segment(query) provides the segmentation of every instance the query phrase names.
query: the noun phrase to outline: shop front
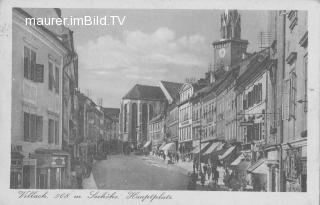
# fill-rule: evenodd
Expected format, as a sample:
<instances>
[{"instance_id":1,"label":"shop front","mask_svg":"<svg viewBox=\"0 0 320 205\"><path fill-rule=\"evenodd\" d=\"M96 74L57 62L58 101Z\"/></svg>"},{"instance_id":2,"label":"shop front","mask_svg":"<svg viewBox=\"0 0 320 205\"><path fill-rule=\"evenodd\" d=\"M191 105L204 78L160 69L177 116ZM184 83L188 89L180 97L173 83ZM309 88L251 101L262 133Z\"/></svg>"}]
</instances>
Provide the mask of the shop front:
<instances>
[{"instance_id":1,"label":"shop front","mask_svg":"<svg viewBox=\"0 0 320 205\"><path fill-rule=\"evenodd\" d=\"M284 190L288 192L306 192L307 190L307 159L306 146L303 146L299 147L291 147L284 150L283 155L283 159L285 177Z\"/></svg>"},{"instance_id":2,"label":"shop front","mask_svg":"<svg viewBox=\"0 0 320 205\"><path fill-rule=\"evenodd\" d=\"M11 158L10 177L10 188L13 189L21 189L22 187L23 166L23 160L24 156L19 152L16 151L12 152L11 153Z\"/></svg>"},{"instance_id":3,"label":"shop front","mask_svg":"<svg viewBox=\"0 0 320 205\"><path fill-rule=\"evenodd\" d=\"M69 154L60 150L47 150L41 149L43 150L36 150L34 154L31 154L31 158L36 160L36 188L41 189L59 189L68 188L70 184L69 183L67 170Z\"/></svg>"},{"instance_id":4,"label":"shop front","mask_svg":"<svg viewBox=\"0 0 320 205\"><path fill-rule=\"evenodd\" d=\"M192 140L183 142L180 143L179 152L181 153L182 161L190 161L192 160L192 156L193 144Z\"/></svg>"},{"instance_id":5,"label":"shop front","mask_svg":"<svg viewBox=\"0 0 320 205\"><path fill-rule=\"evenodd\" d=\"M261 158L250 166L247 171L251 174L251 180L250 185L252 185L253 189L253 191L267 191L268 186L267 185L268 170L269 170L267 163L267 159L265 158Z\"/></svg>"}]
</instances>

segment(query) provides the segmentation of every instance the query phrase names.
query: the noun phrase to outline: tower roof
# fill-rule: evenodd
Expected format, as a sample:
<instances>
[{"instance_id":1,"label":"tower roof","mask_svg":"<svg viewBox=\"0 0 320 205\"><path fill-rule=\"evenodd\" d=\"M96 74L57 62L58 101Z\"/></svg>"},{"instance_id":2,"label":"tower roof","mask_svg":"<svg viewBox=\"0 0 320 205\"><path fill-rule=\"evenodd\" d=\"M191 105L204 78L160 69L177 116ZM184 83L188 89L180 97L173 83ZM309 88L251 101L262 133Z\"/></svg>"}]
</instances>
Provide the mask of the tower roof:
<instances>
[{"instance_id":1,"label":"tower roof","mask_svg":"<svg viewBox=\"0 0 320 205\"><path fill-rule=\"evenodd\" d=\"M146 100L164 100L165 98L165 97L160 87L156 86L153 86L136 84L122 99L127 99Z\"/></svg>"},{"instance_id":2,"label":"tower roof","mask_svg":"<svg viewBox=\"0 0 320 205\"><path fill-rule=\"evenodd\" d=\"M237 10L226 10L221 16L221 39L241 39L241 19L240 15Z\"/></svg>"}]
</instances>

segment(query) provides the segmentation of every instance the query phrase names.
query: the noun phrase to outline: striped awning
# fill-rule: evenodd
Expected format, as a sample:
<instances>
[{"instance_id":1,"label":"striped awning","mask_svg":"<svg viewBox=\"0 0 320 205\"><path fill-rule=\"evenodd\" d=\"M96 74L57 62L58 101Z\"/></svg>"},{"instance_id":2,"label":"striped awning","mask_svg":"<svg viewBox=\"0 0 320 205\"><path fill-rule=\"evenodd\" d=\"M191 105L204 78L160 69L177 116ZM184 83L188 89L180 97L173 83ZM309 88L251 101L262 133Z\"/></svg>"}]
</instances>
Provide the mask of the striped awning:
<instances>
[{"instance_id":1,"label":"striped awning","mask_svg":"<svg viewBox=\"0 0 320 205\"><path fill-rule=\"evenodd\" d=\"M214 142L206 151L204 154L204 155L209 154L213 153L212 152L221 150L224 144L221 142Z\"/></svg>"},{"instance_id":2,"label":"striped awning","mask_svg":"<svg viewBox=\"0 0 320 205\"><path fill-rule=\"evenodd\" d=\"M193 154L198 154L200 151L200 145L197 145L192 151ZM201 151L210 143L208 142L204 143L202 143L201 146Z\"/></svg>"},{"instance_id":3,"label":"striped awning","mask_svg":"<svg viewBox=\"0 0 320 205\"><path fill-rule=\"evenodd\" d=\"M226 158L232 153L235 148L235 146L231 146L233 147L229 147L223 154L219 156L219 160L222 160Z\"/></svg>"},{"instance_id":4,"label":"striped awning","mask_svg":"<svg viewBox=\"0 0 320 205\"><path fill-rule=\"evenodd\" d=\"M255 163L249 167L247 171L251 173L260 174L267 174L268 172L268 168L266 162L265 164L266 160L267 159L263 158L259 160Z\"/></svg>"}]
</instances>

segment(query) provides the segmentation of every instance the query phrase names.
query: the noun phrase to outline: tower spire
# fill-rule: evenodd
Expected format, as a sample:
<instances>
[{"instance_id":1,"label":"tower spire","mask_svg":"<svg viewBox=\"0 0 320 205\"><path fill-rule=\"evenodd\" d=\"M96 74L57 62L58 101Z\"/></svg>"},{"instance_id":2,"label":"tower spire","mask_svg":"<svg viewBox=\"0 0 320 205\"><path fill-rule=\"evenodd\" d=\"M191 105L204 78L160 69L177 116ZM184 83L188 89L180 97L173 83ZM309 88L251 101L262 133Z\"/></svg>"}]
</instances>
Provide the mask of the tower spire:
<instances>
[{"instance_id":1,"label":"tower spire","mask_svg":"<svg viewBox=\"0 0 320 205\"><path fill-rule=\"evenodd\" d=\"M230 10L226 9L224 13L224 14L221 15L221 39L241 39L241 19L240 15L237 10Z\"/></svg>"}]
</instances>

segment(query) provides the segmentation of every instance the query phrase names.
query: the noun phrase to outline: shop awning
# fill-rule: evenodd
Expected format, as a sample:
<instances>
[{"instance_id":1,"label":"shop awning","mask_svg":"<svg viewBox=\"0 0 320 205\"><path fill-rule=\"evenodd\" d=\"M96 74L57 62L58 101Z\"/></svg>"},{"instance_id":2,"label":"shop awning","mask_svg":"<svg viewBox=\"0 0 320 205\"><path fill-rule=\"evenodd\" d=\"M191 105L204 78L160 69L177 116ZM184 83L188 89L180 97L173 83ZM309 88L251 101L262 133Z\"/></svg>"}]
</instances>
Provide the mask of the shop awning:
<instances>
[{"instance_id":1,"label":"shop awning","mask_svg":"<svg viewBox=\"0 0 320 205\"><path fill-rule=\"evenodd\" d=\"M143 147L146 148L151 144L151 141L147 141L144 145Z\"/></svg>"},{"instance_id":2,"label":"shop awning","mask_svg":"<svg viewBox=\"0 0 320 205\"><path fill-rule=\"evenodd\" d=\"M169 143L165 145L162 149L165 153L166 154L169 152L176 152L176 148L175 143Z\"/></svg>"},{"instance_id":3,"label":"shop awning","mask_svg":"<svg viewBox=\"0 0 320 205\"><path fill-rule=\"evenodd\" d=\"M235 148L235 146L231 146L233 147L229 147L223 154L219 156L219 160L223 160L229 156L233 151Z\"/></svg>"},{"instance_id":4,"label":"shop awning","mask_svg":"<svg viewBox=\"0 0 320 205\"><path fill-rule=\"evenodd\" d=\"M199 145L195 147L192 151L193 154L198 154L200 151L200 145ZM210 143L208 142L204 143L202 143L201 146L201 151L203 151L203 149Z\"/></svg>"},{"instance_id":5,"label":"shop awning","mask_svg":"<svg viewBox=\"0 0 320 205\"><path fill-rule=\"evenodd\" d=\"M204 155L209 154L210 154L215 151L221 150L223 146L223 143L221 142L214 142L206 151L204 154Z\"/></svg>"},{"instance_id":6,"label":"shop awning","mask_svg":"<svg viewBox=\"0 0 320 205\"><path fill-rule=\"evenodd\" d=\"M242 153L229 165L234 166L238 166L241 162L244 158L245 160L245 157L243 153Z\"/></svg>"},{"instance_id":7,"label":"shop awning","mask_svg":"<svg viewBox=\"0 0 320 205\"><path fill-rule=\"evenodd\" d=\"M266 160L267 159L263 158L259 160L255 163L249 167L247 171L251 173L260 174L267 174L268 170L267 163L266 165Z\"/></svg>"}]
</instances>

